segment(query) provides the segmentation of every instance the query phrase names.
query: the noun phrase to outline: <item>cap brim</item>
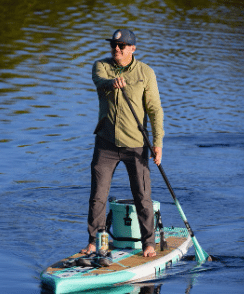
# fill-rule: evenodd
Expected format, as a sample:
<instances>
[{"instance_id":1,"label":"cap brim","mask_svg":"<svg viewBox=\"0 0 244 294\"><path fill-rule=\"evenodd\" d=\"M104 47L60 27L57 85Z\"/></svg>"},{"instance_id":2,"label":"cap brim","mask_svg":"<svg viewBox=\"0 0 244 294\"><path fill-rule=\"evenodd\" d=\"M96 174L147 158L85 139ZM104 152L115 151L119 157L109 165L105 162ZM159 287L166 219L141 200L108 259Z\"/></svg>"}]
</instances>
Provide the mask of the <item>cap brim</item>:
<instances>
[{"instance_id":1,"label":"cap brim","mask_svg":"<svg viewBox=\"0 0 244 294\"><path fill-rule=\"evenodd\" d=\"M105 39L106 41L113 42L111 41L124 44L128 45L132 45L130 44L125 42L112 39Z\"/></svg>"},{"instance_id":2,"label":"cap brim","mask_svg":"<svg viewBox=\"0 0 244 294\"><path fill-rule=\"evenodd\" d=\"M127 44L125 42L113 39L105 39L106 41L110 41L111 42L112 41L120 43L122 43Z\"/></svg>"}]
</instances>

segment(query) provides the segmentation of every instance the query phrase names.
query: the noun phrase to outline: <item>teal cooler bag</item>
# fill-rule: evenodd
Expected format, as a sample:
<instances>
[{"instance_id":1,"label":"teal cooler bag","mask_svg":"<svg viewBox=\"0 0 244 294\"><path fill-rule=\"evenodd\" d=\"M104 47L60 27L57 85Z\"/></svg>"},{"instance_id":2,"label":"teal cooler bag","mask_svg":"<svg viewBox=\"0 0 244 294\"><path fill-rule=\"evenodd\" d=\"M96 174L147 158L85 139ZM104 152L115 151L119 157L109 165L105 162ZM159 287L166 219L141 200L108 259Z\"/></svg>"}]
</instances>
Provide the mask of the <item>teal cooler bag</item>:
<instances>
[{"instance_id":1,"label":"teal cooler bag","mask_svg":"<svg viewBox=\"0 0 244 294\"><path fill-rule=\"evenodd\" d=\"M136 209L135 205L133 200L114 200L109 203L110 205L110 210L112 213L112 229L114 238L113 242L113 246L119 248L126 248L141 249L142 245L141 241L129 240L130 239L141 239L140 229ZM154 219L155 225L156 229L156 212L160 211L160 203L157 201L153 201L153 208L155 216ZM126 238L128 240L124 241L115 239Z\"/></svg>"}]
</instances>

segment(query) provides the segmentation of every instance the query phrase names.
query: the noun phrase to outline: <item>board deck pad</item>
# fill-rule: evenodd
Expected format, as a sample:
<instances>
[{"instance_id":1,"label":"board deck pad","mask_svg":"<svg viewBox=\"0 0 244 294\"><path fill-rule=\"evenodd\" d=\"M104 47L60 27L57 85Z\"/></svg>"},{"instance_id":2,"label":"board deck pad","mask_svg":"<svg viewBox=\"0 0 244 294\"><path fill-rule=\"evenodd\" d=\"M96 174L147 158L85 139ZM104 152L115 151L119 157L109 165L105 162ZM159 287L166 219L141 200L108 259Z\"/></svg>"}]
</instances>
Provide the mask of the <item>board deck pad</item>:
<instances>
[{"instance_id":1,"label":"board deck pad","mask_svg":"<svg viewBox=\"0 0 244 294\"><path fill-rule=\"evenodd\" d=\"M77 253L69 257L65 258L49 267L41 274L41 279L43 286L53 289L56 294L63 293L71 293L77 291L92 290L90 289L100 288L153 279L157 278L159 274L169 266L179 261L182 256L186 253L192 244L190 236L185 228L172 228L166 227L164 230L168 248L163 251L159 250L161 245L157 244L155 250L157 254L155 257L143 257L143 253L141 249L114 248L111 242L109 250L111 253L113 262L111 265L98 267L90 266L75 266L67 268L63 267L65 262L85 257L85 254Z\"/></svg>"}]
</instances>

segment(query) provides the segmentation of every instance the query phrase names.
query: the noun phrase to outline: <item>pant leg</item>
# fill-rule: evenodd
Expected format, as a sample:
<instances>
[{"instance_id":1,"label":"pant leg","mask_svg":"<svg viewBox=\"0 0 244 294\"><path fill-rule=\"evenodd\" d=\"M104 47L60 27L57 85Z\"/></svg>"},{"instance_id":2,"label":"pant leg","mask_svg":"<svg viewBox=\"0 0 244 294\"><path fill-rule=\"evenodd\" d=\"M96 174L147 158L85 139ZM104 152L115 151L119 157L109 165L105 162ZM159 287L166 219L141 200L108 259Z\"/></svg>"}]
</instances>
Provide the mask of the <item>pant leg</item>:
<instances>
[{"instance_id":1,"label":"pant leg","mask_svg":"<svg viewBox=\"0 0 244 294\"><path fill-rule=\"evenodd\" d=\"M154 221L154 215L153 206L151 198L151 192L150 173L148 163L148 150L147 146L142 148L126 148L124 162L126 166L129 175L130 181L131 190L133 195L134 201L136 208L141 232L143 249L150 245L155 247Z\"/></svg>"},{"instance_id":2,"label":"pant leg","mask_svg":"<svg viewBox=\"0 0 244 294\"><path fill-rule=\"evenodd\" d=\"M109 192L112 178L114 171L119 162L118 151L116 146L98 136L97 135L96 139L94 151L93 158L91 165L91 191L89 203L88 225L89 239L89 243L95 243L97 230L101 228L101 229L105 228L106 218L106 207L107 199Z\"/></svg>"}]
</instances>

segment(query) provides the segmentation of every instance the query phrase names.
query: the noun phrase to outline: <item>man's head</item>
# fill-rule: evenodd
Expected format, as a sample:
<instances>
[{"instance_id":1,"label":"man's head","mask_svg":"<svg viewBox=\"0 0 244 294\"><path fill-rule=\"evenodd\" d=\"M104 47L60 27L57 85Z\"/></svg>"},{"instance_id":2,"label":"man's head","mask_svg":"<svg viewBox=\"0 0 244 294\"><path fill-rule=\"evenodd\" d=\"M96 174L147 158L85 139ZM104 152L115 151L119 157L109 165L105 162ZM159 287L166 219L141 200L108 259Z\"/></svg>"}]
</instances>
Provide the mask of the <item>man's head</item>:
<instances>
[{"instance_id":1,"label":"man's head","mask_svg":"<svg viewBox=\"0 0 244 294\"><path fill-rule=\"evenodd\" d=\"M115 31L112 37L112 39L106 39L106 40L111 42L112 41L118 42L130 45L136 45L136 38L133 32L127 29L119 29Z\"/></svg>"},{"instance_id":2,"label":"man's head","mask_svg":"<svg viewBox=\"0 0 244 294\"><path fill-rule=\"evenodd\" d=\"M132 55L136 49L136 38L133 32L129 30L125 29L119 29L114 32L112 39L107 39L105 40L110 41L111 48L111 52L112 56L116 62L120 65L124 66L128 65L131 61L132 59Z\"/></svg>"}]
</instances>

